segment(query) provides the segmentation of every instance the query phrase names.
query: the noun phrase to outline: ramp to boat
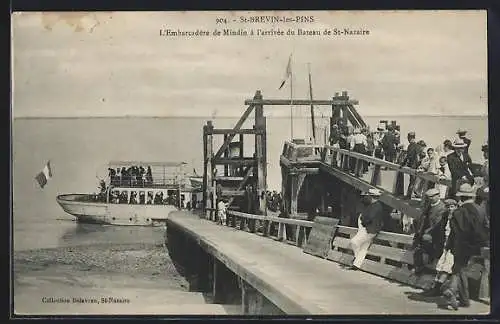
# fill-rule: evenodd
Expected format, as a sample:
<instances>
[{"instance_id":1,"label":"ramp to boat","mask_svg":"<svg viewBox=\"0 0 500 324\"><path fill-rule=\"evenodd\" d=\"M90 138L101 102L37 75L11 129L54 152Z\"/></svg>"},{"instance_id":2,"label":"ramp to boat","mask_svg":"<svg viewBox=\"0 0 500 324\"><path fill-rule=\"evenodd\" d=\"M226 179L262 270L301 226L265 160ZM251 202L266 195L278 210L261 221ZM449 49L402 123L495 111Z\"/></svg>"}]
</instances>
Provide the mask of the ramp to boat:
<instances>
[{"instance_id":1,"label":"ramp to boat","mask_svg":"<svg viewBox=\"0 0 500 324\"><path fill-rule=\"evenodd\" d=\"M425 301L418 297L419 290L363 272L346 270L340 264L306 254L300 248L229 227L219 225L186 212L174 212L169 215L167 223L179 229L182 233L198 242L206 252L211 254L282 310L289 314L335 314L340 315L395 314L449 314L489 314L489 305L473 302L469 308L461 308L458 312L438 307L437 300Z\"/></svg>"}]
</instances>

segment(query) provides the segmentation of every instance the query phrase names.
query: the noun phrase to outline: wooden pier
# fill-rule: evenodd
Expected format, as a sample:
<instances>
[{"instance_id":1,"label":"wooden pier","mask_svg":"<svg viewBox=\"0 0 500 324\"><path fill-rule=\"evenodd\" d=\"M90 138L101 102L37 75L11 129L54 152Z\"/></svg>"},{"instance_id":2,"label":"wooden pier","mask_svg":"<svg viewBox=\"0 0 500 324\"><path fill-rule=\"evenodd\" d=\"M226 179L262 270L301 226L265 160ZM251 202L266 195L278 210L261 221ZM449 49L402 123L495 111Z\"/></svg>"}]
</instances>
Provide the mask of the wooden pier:
<instances>
[{"instance_id":1,"label":"wooden pier","mask_svg":"<svg viewBox=\"0 0 500 324\"><path fill-rule=\"evenodd\" d=\"M209 292L217 302L227 305L241 306L241 315L390 315L489 314L489 305L473 301L469 308L462 308L457 312L438 307L439 300L423 301L417 296L420 290L410 286L398 284L381 276L374 276L367 272L346 270L341 263L328 261L336 254L331 250L327 259L305 253L293 243L280 242L273 235L266 237L260 230L256 234L230 227L217 225L210 221L186 212L175 212L170 214L167 223L168 246L172 259L184 268L192 283L191 291ZM272 221L283 222L297 226L312 227L314 223L281 218L271 218ZM253 218L263 219L258 216L234 212L237 217L249 220Z\"/></svg>"},{"instance_id":2,"label":"wooden pier","mask_svg":"<svg viewBox=\"0 0 500 324\"><path fill-rule=\"evenodd\" d=\"M253 99L246 100L247 109L232 129L216 129L210 120L203 129L204 161L204 206L201 218L190 215L172 215L168 220L169 240L175 246L198 250L201 262L186 266L203 278L202 286L215 292L217 272L213 265L220 261L237 278L229 289L234 297L241 302L245 314L279 313L336 314L352 313L409 314L437 314L442 312L426 303L396 302L397 297L406 300L403 290L428 287L435 274L431 264L423 275L416 276L413 272L413 260L412 235L394 233L408 230L413 220L418 220L421 214L421 201L404 199L410 175L423 183L423 191L432 186L452 186L449 181L373 157L327 145L300 144L295 141L285 141L280 159L283 202L280 212L273 214L269 212L266 205L267 176L266 121L263 111L265 105L288 105L291 101L263 99L261 92L257 91ZM388 215L385 229L377 235L361 268L364 272L346 274L337 266L349 264L353 258L349 240L357 231L356 221L360 211L360 192L376 187L383 192L379 200L387 206ZM336 93L332 100L294 100L293 105L332 105L331 124L342 123L362 127L367 126L354 107L359 102L349 98L347 92ZM489 304L489 249L484 248L480 265L483 269L481 278L475 278L479 287L477 299ZM221 197L228 198L227 226L217 226L217 200ZM356 282L357 275L377 281L381 278L405 284L407 288L396 289L398 285L385 282L369 293L370 279L366 279ZM245 290L248 285L258 292L253 301L260 305L257 310L251 311ZM255 150L248 155L243 152L244 135L255 136ZM489 306L477 303L466 311L476 314L488 312ZM252 112L255 112L255 125L250 129L241 128ZM266 269L273 274L261 273L254 278L248 271L248 267ZM216 149L212 146L215 135L221 135L225 138L222 146ZM388 299L380 304L377 300L378 291L381 287ZM348 165L355 165L355 171L365 165L369 172L352 172ZM224 172L220 175L214 171L216 165L224 165ZM370 305L365 308L349 304L348 300L358 303ZM197 269L205 269L210 275L203 274ZM290 259L284 260L284 254L290 253ZM349 280L347 287L342 285L343 280ZM343 291L343 298L337 295L338 291ZM235 297L241 289L243 296ZM239 134L239 142L232 141ZM344 278L337 282L335 276ZM362 297L354 291L363 292ZM327 273L336 275L328 278Z\"/></svg>"}]
</instances>

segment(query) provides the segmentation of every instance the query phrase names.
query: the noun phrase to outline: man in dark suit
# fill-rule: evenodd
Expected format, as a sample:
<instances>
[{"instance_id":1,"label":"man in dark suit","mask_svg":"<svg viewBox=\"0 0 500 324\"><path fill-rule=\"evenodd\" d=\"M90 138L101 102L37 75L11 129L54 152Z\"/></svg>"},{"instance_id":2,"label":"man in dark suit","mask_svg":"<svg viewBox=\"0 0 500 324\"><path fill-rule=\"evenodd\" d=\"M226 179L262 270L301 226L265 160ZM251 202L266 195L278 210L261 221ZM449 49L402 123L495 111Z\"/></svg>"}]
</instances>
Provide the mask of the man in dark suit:
<instances>
[{"instance_id":1,"label":"man in dark suit","mask_svg":"<svg viewBox=\"0 0 500 324\"><path fill-rule=\"evenodd\" d=\"M467 270L473 264L470 262L472 257L480 255L480 248L489 245L489 232L485 214L474 204L475 190L469 183L463 183L456 195L459 199L459 203L460 207L454 211L450 223L451 232L445 248L450 250L454 256L454 261L449 288L442 293L447 299L448 303L453 309L457 310L459 306L466 307L470 306Z\"/></svg>"},{"instance_id":2,"label":"man in dark suit","mask_svg":"<svg viewBox=\"0 0 500 324\"><path fill-rule=\"evenodd\" d=\"M414 131L408 133L407 138L409 143L407 149L406 157L403 161L402 166L406 166L413 169L417 168L419 157L423 150L422 146L416 142L416 136ZM411 200L416 179L416 176L410 174L410 179L409 184L407 189L406 198Z\"/></svg>"},{"instance_id":3,"label":"man in dark suit","mask_svg":"<svg viewBox=\"0 0 500 324\"><path fill-rule=\"evenodd\" d=\"M358 231L355 236L351 238L350 243L355 257L351 269L356 270L360 268L365 258L369 248L374 238L382 229L384 225L384 221L387 217L389 210L388 206L379 201L379 199L382 193L379 189L372 188L361 194L363 203L365 207L358 219Z\"/></svg>"},{"instance_id":4,"label":"man in dark suit","mask_svg":"<svg viewBox=\"0 0 500 324\"><path fill-rule=\"evenodd\" d=\"M421 217L418 222L418 229L414 236L413 243L415 249L414 254L414 259L415 273L419 274L422 272L426 265L439 258L443 250L444 245L445 223L446 206L444 204L440 199L440 191L435 188L427 190L425 194L427 201Z\"/></svg>"},{"instance_id":5,"label":"man in dark suit","mask_svg":"<svg viewBox=\"0 0 500 324\"><path fill-rule=\"evenodd\" d=\"M457 134L460 139L466 144L465 152L468 154L470 145L471 145L471 141L470 139L466 137L467 130L461 129L461 128L457 130Z\"/></svg>"},{"instance_id":6,"label":"man in dark suit","mask_svg":"<svg viewBox=\"0 0 500 324\"><path fill-rule=\"evenodd\" d=\"M472 161L469 155L465 150L468 145L461 139L456 139L453 144L454 152L447 156L447 160L451 175L452 179L452 186L449 193L450 197L453 198L455 194L459 181L466 182L470 184L474 184L474 178L470 169Z\"/></svg>"},{"instance_id":7,"label":"man in dark suit","mask_svg":"<svg viewBox=\"0 0 500 324\"><path fill-rule=\"evenodd\" d=\"M399 143L395 133L393 125L388 125L387 128L387 132L383 138L382 137L381 145L383 149L385 157L385 160L389 162L394 162L394 161L396 157L396 148Z\"/></svg>"}]
</instances>

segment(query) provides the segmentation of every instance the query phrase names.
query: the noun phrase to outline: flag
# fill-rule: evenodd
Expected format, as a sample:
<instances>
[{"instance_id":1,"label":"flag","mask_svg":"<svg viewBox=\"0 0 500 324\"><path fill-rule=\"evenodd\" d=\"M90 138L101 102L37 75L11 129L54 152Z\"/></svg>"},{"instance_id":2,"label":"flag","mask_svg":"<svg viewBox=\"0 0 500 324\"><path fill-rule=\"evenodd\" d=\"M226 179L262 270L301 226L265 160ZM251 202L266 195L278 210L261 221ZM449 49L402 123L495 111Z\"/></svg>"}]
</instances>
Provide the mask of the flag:
<instances>
[{"instance_id":1,"label":"flag","mask_svg":"<svg viewBox=\"0 0 500 324\"><path fill-rule=\"evenodd\" d=\"M292 74L291 61L292 55L290 55L286 68L285 75L281 84L279 88L280 89L284 86L287 80L291 75Z\"/></svg>"},{"instance_id":2,"label":"flag","mask_svg":"<svg viewBox=\"0 0 500 324\"><path fill-rule=\"evenodd\" d=\"M39 184L41 188L45 188L43 187L47 184L48 180L52 178L52 173L50 163L50 161L49 160L41 172L37 174L35 178Z\"/></svg>"}]
</instances>

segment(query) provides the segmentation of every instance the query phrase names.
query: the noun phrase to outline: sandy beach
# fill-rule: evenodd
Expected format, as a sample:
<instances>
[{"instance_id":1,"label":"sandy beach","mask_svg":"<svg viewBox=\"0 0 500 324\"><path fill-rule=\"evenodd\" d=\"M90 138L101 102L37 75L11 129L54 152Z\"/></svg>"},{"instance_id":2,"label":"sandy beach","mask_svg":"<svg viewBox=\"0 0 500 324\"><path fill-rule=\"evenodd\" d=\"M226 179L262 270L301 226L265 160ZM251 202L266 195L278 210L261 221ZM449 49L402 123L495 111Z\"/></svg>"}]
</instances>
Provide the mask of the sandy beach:
<instances>
[{"instance_id":1,"label":"sandy beach","mask_svg":"<svg viewBox=\"0 0 500 324\"><path fill-rule=\"evenodd\" d=\"M14 253L14 307L16 315L75 314L180 314L197 313L196 308L203 313L203 308L206 301L201 293L188 292L188 283L177 271L172 263L164 246L160 244L99 244L82 246L24 251ZM189 305L198 305L188 312ZM171 307L175 304L180 307Z\"/></svg>"}]
</instances>

